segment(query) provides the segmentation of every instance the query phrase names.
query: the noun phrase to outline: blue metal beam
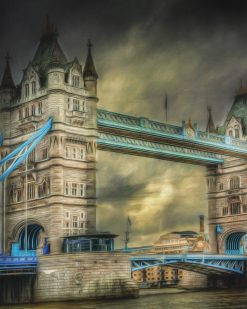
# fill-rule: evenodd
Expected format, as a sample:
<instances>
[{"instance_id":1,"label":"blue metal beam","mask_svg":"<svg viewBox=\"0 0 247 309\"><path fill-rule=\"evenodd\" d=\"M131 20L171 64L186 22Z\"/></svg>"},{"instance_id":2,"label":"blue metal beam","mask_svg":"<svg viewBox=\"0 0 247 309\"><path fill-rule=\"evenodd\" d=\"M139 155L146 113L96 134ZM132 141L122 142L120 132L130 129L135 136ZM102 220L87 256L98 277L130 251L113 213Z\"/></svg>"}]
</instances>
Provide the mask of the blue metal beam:
<instances>
[{"instance_id":1,"label":"blue metal beam","mask_svg":"<svg viewBox=\"0 0 247 309\"><path fill-rule=\"evenodd\" d=\"M175 150L176 156L182 158L183 148L205 152L205 157L207 157L207 153L211 152L216 155L227 155L244 158L247 158L247 142L227 136L220 135L194 130L193 136L190 136L187 132L186 126L181 126L181 127L154 121L141 117L135 117L127 115L106 111L107 110L97 109L97 121L99 133L115 136L119 136L146 141L148 141L176 146L182 150L180 152L179 149ZM222 161L222 158L218 156L215 158ZM183 156L187 159L186 155ZM111 150L110 148L105 150ZM197 159L195 156L195 162Z\"/></svg>"},{"instance_id":2,"label":"blue metal beam","mask_svg":"<svg viewBox=\"0 0 247 309\"><path fill-rule=\"evenodd\" d=\"M33 134L30 138L15 149L0 161L0 169L4 164L8 162L12 162L2 174L0 177L0 182L2 181L9 176L9 174L13 172L19 165L25 161L28 156L46 134L51 130L52 124L52 119L50 118L46 123L46 124Z\"/></svg>"},{"instance_id":3,"label":"blue metal beam","mask_svg":"<svg viewBox=\"0 0 247 309\"><path fill-rule=\"evenodd\" d=\"M0 275L17 274L21 275L24 274L35 274L38 265L38 261L37 257L33 257L29 256L30 257L25 256L21 257L7 256L0 256Z\"/></svg>"},{"instance_id":4,"label":"blue metal beam","mask_svg":"<svg viewBox=\"0 0 247 309\"><path fill-rule=\"evenodd\" d=\"M223 159L213 153L200 151L183 147L176 146L142 140L136 139L138 138L133 138L104 133L100 133L97 141L97 145L100 150L104 150L124 153L156 158L160 159L191 163L195 164L204 165L215 165L224 163Z\"/></svg>"},{"instance_id":5,"label":"blue metal beam","mask_svg":"<svg viewBox=\"0 0 247 309\"><path fill-rule=\"evenodd\" d=\"M185 269L205 274L215 274L220 275L233 274L244 275L244 263L247 262L247 256L208 255L202 255L182 254L180 255L156 255L134 256L130 258L132 269L132 271L140 270L155 266L162 265L172 266L172 267Z\"/></svg>"}]
</instances>

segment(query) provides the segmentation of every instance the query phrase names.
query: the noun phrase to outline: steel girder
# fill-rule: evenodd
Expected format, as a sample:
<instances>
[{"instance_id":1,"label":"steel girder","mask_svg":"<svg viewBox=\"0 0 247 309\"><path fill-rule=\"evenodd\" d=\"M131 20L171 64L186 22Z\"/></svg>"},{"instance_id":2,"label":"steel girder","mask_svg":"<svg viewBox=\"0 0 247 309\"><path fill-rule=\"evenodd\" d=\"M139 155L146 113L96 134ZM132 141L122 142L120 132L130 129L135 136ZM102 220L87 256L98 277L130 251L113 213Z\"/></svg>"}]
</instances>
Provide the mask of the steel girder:
<instances>
[{"instance_id":1,"label":"steel girder","mask_svg":"<svg viewBox=\"0 0 247 309\"><path fill-rule=\"evenodd\" d=\"M156 255L134 256L130 258L131 263L132 271L140 270L151 267L155 266L164 265L170 266L175 268L179 268L188 270L204 274L223 275L236 274L243 275L245 270L244 267L245 263L247 260L247 256L221 255L202 255L182 254L180 255Z\"/></svg>"}]
</instances>

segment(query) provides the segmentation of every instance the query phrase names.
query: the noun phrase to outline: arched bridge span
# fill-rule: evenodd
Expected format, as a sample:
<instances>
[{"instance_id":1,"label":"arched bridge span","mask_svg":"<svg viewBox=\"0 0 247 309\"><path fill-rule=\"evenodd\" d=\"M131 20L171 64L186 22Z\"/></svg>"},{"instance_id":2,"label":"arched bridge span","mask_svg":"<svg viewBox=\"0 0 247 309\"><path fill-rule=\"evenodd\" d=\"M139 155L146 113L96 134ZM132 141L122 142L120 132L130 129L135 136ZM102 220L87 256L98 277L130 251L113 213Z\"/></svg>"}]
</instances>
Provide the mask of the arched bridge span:
<instances>
[{"instance_id":1,"label":"arched bridge span","mask_svg":"<svg viewBox=\"0 0 247 309\"><path fill-rule=\"evenodd\" d=\"M199 254L195 255L191 254L182 254L178 255L154 255L132 256L130 259L132 272L135 271L144 269L155 266L165 265L190 271L196 272L207 275L243 275L245 270L245 264L247 261L247 256L233 255L209 255Z\"/></svg>"}]
</instances>

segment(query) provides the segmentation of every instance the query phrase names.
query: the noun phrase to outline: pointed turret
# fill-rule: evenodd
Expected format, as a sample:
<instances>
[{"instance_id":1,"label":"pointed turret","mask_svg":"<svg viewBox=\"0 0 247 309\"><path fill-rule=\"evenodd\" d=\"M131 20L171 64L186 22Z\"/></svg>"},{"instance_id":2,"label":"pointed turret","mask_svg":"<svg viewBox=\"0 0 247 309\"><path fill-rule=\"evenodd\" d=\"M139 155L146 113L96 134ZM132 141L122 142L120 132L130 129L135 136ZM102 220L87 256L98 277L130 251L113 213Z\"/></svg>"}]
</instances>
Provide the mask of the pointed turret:
<instances>
[{"instance_id":1,"label":"pointed turret","mask_svg":"<svg viewBox=\"0 0 247 309\"><path fill-rule=\"evenodd\" d=\"M6 63L4 72L1 84L0 89L16 89L13 79L11 71L9 62L10 58L8 54L6 56Z\"/></svg>"},{"instance_id":2,"label":"pointed turret","mask_svg":"<svg viewBox=\"0 0 247 309\"><path fill-rule=\"evenodd\" d=\"M97 95L97 82L98 76L94 63L91 50L92 49L92 45L89 39L88 42L88 52L84 68L83 73L84 84L86 89L92 93L92 95Z\"/></svg>"},{"instance_id":3,"label":"pointed turret","mask_svg":"<svg viewBox=\"0 0 247 309\"><path fill-rule=\"evenodd\" d=\"M208 119L206 131L209 133L216 133L216 129L213 121L212 115L212 111L211 107L208 107Z\"/></svg>"},{"instance_id":4,"label":"pointed turret","mask_svg":"<svg viewBox=\"0 0 247 309\"><path fill-rule=\"evenodd\" d=\"M240 86L239 89L236 90L235 98L237 98L242 97L247 95L247 87L243 85L243 82L241 78L240 82Z\"/></svg>"},{"instance_id":5,"label":"pointed turret","mask_svg":"<svg viewBox=\"0 0 247 309\"><path fill-rule=\"evenodd\" d=\"M46 83L48 70L52 68L64 68L67 62L67 60L62 49L61 48L57 40L58 34L56 26L50 22L49 18L47 15L45 24L42 31L42 34L40 38L40 42L37 50L32 61L31 62L32 66L36 69L39 75L41 82L41 86L44 86Z\"/></svg>"},{"instance_id":6,"label":"pointed turret","mask_svg":"<svg viewBox=\"0 0 247 309\"><path fill-rule=\"evenodd\" d=\"M91 78L98 79L98 75L96 71L92 55L91 48L92 50L92 45L89 39L88 42L88 53L85 64L83 72L83 78Z\"/></svg>"}]
</instances>

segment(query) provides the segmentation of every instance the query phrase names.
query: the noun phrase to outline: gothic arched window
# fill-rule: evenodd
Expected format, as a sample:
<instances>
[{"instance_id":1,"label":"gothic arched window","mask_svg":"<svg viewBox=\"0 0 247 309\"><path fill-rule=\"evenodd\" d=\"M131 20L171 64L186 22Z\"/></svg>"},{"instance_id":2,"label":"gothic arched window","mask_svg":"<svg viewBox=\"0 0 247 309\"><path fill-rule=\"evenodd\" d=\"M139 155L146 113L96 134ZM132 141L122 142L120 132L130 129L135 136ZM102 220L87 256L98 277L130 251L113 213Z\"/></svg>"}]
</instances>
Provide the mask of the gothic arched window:
<instances>
[{"instance_id":1,"label":"gothic arched window","mask_svg":"<svg viewBox=\"0 0 247 309\"><path fill-rule=\"evenodd\" d=\"M239 138L240 136L239 129L237 126L234 131L235 131L235 138Z\"/></svg>"},{"instance_id":2,"label":"gothic arched window","mask_svg":"<svg viewBox=\"0 0 247 309\"><path fill-rule=\"evenodd\" d=\"M234 196L236 197L232 197L230 201L230 210L232 215L239 214L241 213L241 204L239 196Z\"/></svg>"},{"instance_id":3,"label":"gothic arched window","mask_svg":"<svg viewBox=\"0 0 247 309\"><path fill-rule=\"evenodd\" d=\"M232 130L229 130L229 136L232 137L233 135L233 134Z\"/></svg>"},{"instance_id":4,"label":"gothic arched window","mask_svg":"<svg viewBox=\"0 0 247 309\"><path fill-rule=\"evenodd\" d=\"M240 178L237 176L235 176L231 178L230 181L230 190L239 189L240 187Z\"/></svg>"}]
</instances>

